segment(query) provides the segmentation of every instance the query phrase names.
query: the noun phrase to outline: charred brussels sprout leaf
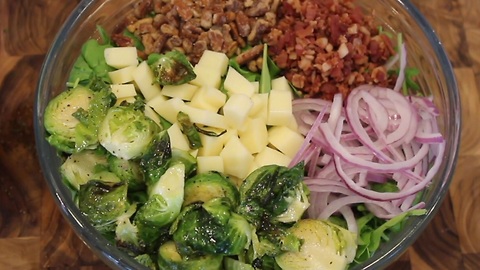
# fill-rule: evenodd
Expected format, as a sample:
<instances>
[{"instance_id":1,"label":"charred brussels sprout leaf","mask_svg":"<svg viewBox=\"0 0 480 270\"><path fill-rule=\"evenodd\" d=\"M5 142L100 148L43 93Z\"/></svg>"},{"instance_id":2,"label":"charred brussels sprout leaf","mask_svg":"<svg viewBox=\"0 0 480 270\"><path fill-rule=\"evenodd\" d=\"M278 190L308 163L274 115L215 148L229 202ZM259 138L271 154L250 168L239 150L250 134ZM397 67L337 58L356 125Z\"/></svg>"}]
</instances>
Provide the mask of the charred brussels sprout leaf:
<instances>
[{"instance_id":1,"label":"charred brussels sprout leaf","mask_svg":"<svg viewBox=\"0 0 480 270\"><path fill-rule=\"evenodd\" d=\"M187 114L183 112L179 112L177 115L177 120L178 122L181 126L182 131L186 136L188 140L190 148L191 149L198 149L202 147L202 144L200 139L200 135L198 131L190 120L190 118Z\"/></svg>"},{"instance_id":2,"label":"charred brussels sprout leaf","mask_svg":"<svg viewBox=\"0 0 480 270\"><path fill-rule=\"evenodd\" d=\"M213 199L205 203L197 203L186 206L170 229L173 234L173 238L177 245L179 252L182 256L187 256L207 254L237 255L247 249L251 240L251 225L241 216L233 212L230 200L223 197Z\"/></svg>"},{"instance_id":3,"label":"charred brussels sprout leaf","mask_svg":"<svg viewBox=\"0 0 480 270\"><path fill-rule=\"evenodd\" d=\"M119 217L126 212L129 206L127 200L127 185L121 182L115 183L105 182L96 180L92 180L81 186L78 195L78 202L80 211L87 217L96 229L102 233L107 233L115 230L116 222Z\"/></svg>"},{"instance_id":4,"label":"charred brussels sprout leaf","mask_svg":"<svg viewBox=\"0 0 480 270\"><path fill-rule=\"evenodd\" d=\"M156 270L157 269L155 261L151 258L153 257L147 254L141 254L134 257L135 260L144 266L148 269L152 270Z\"/></svg>"},{"instance_id":5,"label":"charred brussels sprout leaf","mask_svg":"<svg viewBox=\"0 0 480 270\"><path fill-rule=\"evenodd\" d=\"M224 175L220 173L216 172L206 172L195 176L188 179L185 184L185 198L183 202L184 206L197 202L206 202L212 199L217 198L224 197L230 200L231 203L234 207L238 205L239 201L239 193L235 185Z\"/></svg>"},{"instance_id":6,"label":"charred brussels sprout leaf","mask_svg":"<svg viewBox=\"0 0 480 270\"><path fill-rule=\"evenodd\" d=\"M162 269L195 270L199 269L208 270L218 270L222 269L222 263L223 255L218 255L210 254L198 256L193 256L183 257L178 253L175 242L169 241L160 246L158 253L158 264L161 270Z\"/></svg>"},{"instance_id":7,"label":"charred brussels sprout leaf","mask_svg":"<svg viewBox=\"0 0 480 270\"><path fill-rule=\"evenodd\" d=\"M143 112L132 107L128 106L115 106L109 109L100 127L98 134L100 144L112 154L120 158L127 159L125 160L134 159L143 156L147 149L148 146L156 134L160 131L160 127L152 120L145 116Z\"/></svg>"},{"instance_id":8,"label":"charred brussels sprout leaf","mask_svg":"<svg viewBox=\"0 0 480 270\"><path fill-rule=\"evenodd\" d=\"M140 161L140 165L145 174L146 180L147 185L152 185L158 181L168 168L172 153L169 135L165 130L155 135L153 139L148 146L145 154L141 157Z\"/></svg>"},{"instance_id":9,"label":"charred brussels sprout leaf","mask_svg":"<svg viewBox=\"0 0 480 270\"><path fill-rule=\"evenodd\" d=\"M150 54L147 61L154 74L157 83L161 85L178 85L186 83L196 78L196 74L194 72L193 67L184 54L178 51L171 51L164 54Z\"/></svg>"}]
</instances>

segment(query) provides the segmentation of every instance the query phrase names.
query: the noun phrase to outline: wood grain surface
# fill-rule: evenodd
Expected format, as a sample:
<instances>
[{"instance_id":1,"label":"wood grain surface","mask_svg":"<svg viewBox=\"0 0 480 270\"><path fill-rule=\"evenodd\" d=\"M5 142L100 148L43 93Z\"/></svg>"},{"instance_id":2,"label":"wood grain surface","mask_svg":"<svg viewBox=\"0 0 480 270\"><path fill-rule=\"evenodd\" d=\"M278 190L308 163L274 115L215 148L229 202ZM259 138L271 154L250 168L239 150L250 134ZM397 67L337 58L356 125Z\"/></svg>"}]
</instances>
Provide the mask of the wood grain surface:
<instances>
[{"instance_id":1,"label":"wood grain surface","mask_svg":"<svg viewBox=\"0 0 480 270\"><path fill-rule=\"evenodd\" d=\"M0 192L0 269L108 269L77 237L63 218L53 201L40 170L35 151L33 127L33 110L34 94L40 68L46 52L58 29L79 0L0 0ZM425 15L439 36L447 51L455 70L461 94L463 123L461 148L457 168L449 193L436 217L416 242L388 269L480 269L480 213L477 208L480 203L480 130L479 122L480 100L480 2L475 0L413 0L415 4Z\"/></svg>"}]
</instances>

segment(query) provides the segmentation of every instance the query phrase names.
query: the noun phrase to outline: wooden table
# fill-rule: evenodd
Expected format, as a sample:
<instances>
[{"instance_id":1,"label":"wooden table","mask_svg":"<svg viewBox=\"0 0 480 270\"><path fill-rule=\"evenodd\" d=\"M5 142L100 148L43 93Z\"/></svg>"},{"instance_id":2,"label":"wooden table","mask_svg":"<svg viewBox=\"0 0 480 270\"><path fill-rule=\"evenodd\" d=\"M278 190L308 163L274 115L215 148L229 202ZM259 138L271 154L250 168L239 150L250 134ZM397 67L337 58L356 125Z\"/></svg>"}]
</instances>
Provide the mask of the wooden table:
<instances>
[{"instance_id":1,"label":"wooden table","mask_svg":"<svg viewBox=\"0 0 480 270\"><path fill-rule=\"evenodd\" d=\"M40 68L46 52L60 25L79 0L0 0L0 213L0 269L108 269L105 265L80 241L63 218L53 201L40 170L35 151L33 127L33 110L34 94ZM390 269L480 269L480 215L474 207L480 205L480 110L480 5L478 1L468 0L414 0L418 7L423 11L442 41L454 66L461 92L463 120L462 142L458 165L450 191L438 214L418 240Z\"/></svg>"}]
</instances>

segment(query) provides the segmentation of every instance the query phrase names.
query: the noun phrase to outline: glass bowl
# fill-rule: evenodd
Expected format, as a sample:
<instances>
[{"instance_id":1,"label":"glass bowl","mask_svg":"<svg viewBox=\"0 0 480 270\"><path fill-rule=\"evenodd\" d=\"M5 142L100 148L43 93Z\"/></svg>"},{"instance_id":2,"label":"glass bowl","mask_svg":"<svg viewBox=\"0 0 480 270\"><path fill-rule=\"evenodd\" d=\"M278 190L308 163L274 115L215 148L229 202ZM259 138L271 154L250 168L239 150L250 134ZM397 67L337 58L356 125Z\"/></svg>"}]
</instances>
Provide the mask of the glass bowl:
<instances>
[{"instance_id":1,"label":"glass bowl","mask_svg":"<svg viewBox=\"0 0 480 270\"><path fill-rule=\"evenodd\" d=\"M459 145L461 118L459 95L452 68L440 41L421 13L408 0L359 0L355 2L366 10L375 9L377 22L396 33L401 32L407 41L408 60L409 64L419 68L422 72L419 84L433 95L434 101L442 114L438 119L440 129L446 140L446 150L441 168L423 198L426 203L427 214L419 217L412 217L408 219L405 229L392 236L389 242L381 246L374 256L364 263L353 268L358 269L372 268L379 269L386 267L407 249L419 236L436 213L448 190L456 163ZM131 10L134 0L82 0L66 21L54 41L45 59L37 87L34 117L36 143L38 155L45 178L59 208L76 233L106 264L115 269L142 269L141 265L111 244L93 228L77 208L68 189L62 181L59 171L61 160L56 151L45 139L46 135L43 125L45 107L51 99L65 89L65 85L70 71L83 43L88 39L96 35L96 25L100 25L110 32L120 23L124 15Z\"/></svg>"}]
</instances>

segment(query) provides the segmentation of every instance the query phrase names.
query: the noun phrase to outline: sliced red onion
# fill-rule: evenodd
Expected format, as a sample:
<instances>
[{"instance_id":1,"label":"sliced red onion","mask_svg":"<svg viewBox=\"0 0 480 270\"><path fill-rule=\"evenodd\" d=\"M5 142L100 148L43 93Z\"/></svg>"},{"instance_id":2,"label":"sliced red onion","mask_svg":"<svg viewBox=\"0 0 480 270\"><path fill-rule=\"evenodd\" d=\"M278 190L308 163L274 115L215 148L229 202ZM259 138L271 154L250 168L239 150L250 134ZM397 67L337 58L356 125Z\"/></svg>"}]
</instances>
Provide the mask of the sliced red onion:
<instances>
[{"instance_id":1,"label":"sliced red onion","mask_svg":"<svg viewBox=\"0 0 480 270\"><path fill-rule=\"evenodd\" d=\"M364 85L352 91L343 108L339 106L343 103L340 95L336 95L333 102L302 99L294 103L294 114L299 123L299 128L305 136L304 144L292 161L291 166L302 160L306 162L308 177L304 180L311 191L311 206L308 212L311 217L327 218L333 214L339 213L351 222L350 207L359 203L364 203L372 213L381 218L391 218L405 211L416 208L423 207L423 203L412 206L417 193L427 187L440 166L445 148L445 141L439 132L436 117L439 113L429 98L405 97L393 89ZM384 183L389 179L395 180L399 190L395 192L378 192L370 189L370 183ZM355 229L354 225L350 223L349 228Z\"/></svg>"}]
</instances>

